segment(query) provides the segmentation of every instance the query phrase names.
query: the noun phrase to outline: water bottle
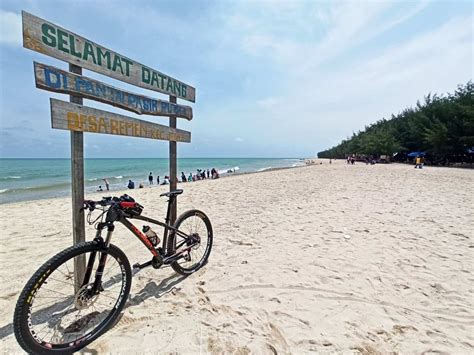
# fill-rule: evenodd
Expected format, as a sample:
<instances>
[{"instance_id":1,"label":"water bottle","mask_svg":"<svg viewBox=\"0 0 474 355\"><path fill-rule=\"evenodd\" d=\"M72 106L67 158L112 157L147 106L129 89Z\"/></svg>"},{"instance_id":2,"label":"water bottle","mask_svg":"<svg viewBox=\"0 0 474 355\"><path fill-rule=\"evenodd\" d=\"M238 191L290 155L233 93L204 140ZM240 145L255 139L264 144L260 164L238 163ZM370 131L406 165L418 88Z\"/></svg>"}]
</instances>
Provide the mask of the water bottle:
<instances>
[{"instance_id":1,"label":"water bottle","mask_svg":"<svg viewBox=\"0 0 474 355\"><path fill-rule=\"evenodd\" d=\"M143 232L154 247L156 247L160 242L160 240L156 233L148 226L143 226L142 229Z\"/></svg>"}]
</instances>

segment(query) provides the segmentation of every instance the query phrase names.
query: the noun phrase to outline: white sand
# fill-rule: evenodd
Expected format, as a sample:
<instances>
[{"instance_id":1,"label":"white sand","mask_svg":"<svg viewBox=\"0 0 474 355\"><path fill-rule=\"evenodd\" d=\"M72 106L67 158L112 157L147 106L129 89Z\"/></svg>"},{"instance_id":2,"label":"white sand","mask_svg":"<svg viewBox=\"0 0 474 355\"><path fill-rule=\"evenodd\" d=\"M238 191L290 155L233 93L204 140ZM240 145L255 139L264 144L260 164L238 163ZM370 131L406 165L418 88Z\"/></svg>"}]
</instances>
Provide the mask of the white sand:
<instances>
[{"instance_id":1,"label":"white sand","mask_svg":"<svg viewBox=\"0 0 474 355\"><path fill-rule=\"evenodd\" d=\"M473 241L474 217L474 170L428 168L417 170L405 165L347 166L341 161L333 163L280 171L274 171L182 185L186 192L179 197L179 211L198 207L210 216L214 229L214 245L208 265L183 281L168 268L160 270L144 269L135 275L129 300L121 320L115 327L85 349L89 353L248 353L390 353L474 353ZM14 306L21 288L38 266L72 241L69 199L53 199L0 206L1 229L0 300L0 347L4 353L20 352L11 327ZM132 264L150 259L141 243L120 226L112 241L127 253ZM156 217L164 216L166 203L157 196L165 187L132 191L132 196L146 207L144 213Z\"/></svg>"}]
</instances>

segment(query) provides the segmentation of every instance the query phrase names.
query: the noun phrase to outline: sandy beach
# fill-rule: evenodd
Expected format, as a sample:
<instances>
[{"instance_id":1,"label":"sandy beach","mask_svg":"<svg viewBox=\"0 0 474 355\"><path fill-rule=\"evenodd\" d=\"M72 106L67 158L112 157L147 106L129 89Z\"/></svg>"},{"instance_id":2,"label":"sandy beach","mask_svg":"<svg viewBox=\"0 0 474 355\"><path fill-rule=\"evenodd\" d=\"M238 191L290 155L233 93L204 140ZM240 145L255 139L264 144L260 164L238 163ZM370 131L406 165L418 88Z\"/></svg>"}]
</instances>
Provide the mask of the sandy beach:
<instances>
[{"instance_id":1,"label":"sandy beach","mask_svg":"<svg viewBox=\"0 0 474 355\"><path fill-rule=\"evenodd\" d=\"M434 168L415 170L412 166L395 164L369 166L359 163L351 167L339 160L330 165L326 161L321 165L243 175L213 181L179 184L185 191L179 198L178 213L194 207L205 211L211 219L214 230L214 243L209 262L204 268L187 278L180 277L169 268L158 270L147 267L134 275L131 293L122 317L115 327L84 349L84 353L274 354L333 353L472 354L474 350L473 236L474 222L474 171L466 169ZM0 348L3 353L21 353L12 329L13 310L19 294L26 281L44 261L72 243L70 198L62 198L0 205L1 236L0 257ZM145 207L144 214L160 218L165 215L166 203L159 195L166 187L126 191ZM141 243L119 225L112 242L124 250L132 263L148 261L149 256ZM93 239L93 228L88 226L88 240ZM86 196L98 200L100 194Z\"/></svg>"}]
</instances>

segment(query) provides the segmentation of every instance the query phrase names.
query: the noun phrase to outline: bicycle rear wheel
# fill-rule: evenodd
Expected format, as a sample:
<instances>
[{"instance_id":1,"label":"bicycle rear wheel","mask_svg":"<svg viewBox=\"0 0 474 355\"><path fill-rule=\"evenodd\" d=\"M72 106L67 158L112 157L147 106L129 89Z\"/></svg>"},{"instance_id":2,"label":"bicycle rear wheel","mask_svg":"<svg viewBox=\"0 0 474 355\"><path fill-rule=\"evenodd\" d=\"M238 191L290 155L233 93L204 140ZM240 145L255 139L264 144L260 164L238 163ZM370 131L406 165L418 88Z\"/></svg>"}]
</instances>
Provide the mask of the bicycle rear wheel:
<instances>
[{"instance_id":1,"label":"bicycle rear wheel","mask_svg":"<svg viewBox=\"0 0 474 355\"><path fill-rule=\"evenodd\" d=\"M13 324L16 338L21 347L28 353L43 354L64 354L76 351L90 343L106 331L113 323L119 315L126 302L131 286L131 268L128 260L124 253L116 246L110 245L107 250L95 242L88 242L78 244L66 249L50 259L42 266L38 270L27 283L20 295L15 308ZM74 262L82 258L91 268L92 272L89 283L83 286L76 292L74 286ZM90 293L102 253L108 253L98 294ZM95 262L91 265L91 257Z\"/></svg>"},{"instance_id":2,"label":"bicycle rear wheel","mask_svg":"<svg viewBox=\"0 0 474 355\"><path fill-rule=\"evenodd\" d=\"M176 261L171 264L172 268L178 273L182 275L188 275L199 270L202 266L206 264L211 251L213 239L213 232L211 223L208 217L202 212L198 210L189 210L180 215L173 226L182 232L187 234L190 238L188 239L182 238L178 233L171 233L168 242L168 251L175 253L181 250L186 250L183 254L182 258ZM190 248L192 242L193 243L192 239L199 242Z\"/></svg>"}]
</instances>

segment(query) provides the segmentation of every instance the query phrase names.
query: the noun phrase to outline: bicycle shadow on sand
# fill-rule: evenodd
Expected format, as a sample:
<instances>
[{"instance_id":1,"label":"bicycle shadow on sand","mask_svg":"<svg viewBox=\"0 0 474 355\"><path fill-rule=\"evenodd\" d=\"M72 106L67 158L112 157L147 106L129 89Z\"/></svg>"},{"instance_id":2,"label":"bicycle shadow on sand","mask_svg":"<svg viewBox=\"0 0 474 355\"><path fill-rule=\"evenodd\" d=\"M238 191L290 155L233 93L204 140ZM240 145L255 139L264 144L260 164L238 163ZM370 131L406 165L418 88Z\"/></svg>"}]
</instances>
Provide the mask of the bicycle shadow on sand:
<instances>
[{"instance_id":1,"label":"bicycle shadow on sand","mask_svg":"<svg viewBox=\"0 0 474 355\"><path fill-rule=\"evenodd\" d=\"M144 288L132 296L129 296L129 299L126 304L119 317L114 322L110 329L112 329L117 326L120 322L124 315L124 312L127 308L139 305L146 300L153 297L158 299L174 290L176 285L177 285L187 278L189 276L185 276L177 274L174 274L164 279L157 285L155 281L151 281L146 284ZM80 354L85 354L98 355L101 351L89 348L89 346L93 346L93 343L80 350ZM135 276L137 272L133 272L133 276Z\"/></svg>"},{"instance_id":2,"label":"bicycle shadow on sand","mask_svg":"<svg viewBox=\"0 0 474 355\"><path fill-rule=\"evenodd\" d=\"M151 281L146 284L144 288L130 297L124 309L132 306L136 306L148 299L153 297L158 299L168 293L172 292L176 285L180 283L188 277L175 273L164 279L157 285L155 281Z\"/></svg>"},{"instance_id":3,"label":"bicycle shadow on sand","mask_svg":"<svg viewBox=\"0 0 474 355\"><path fill-rule=\"evenodd\" d=\"M176 285L182 282L187 276L180 275L175 273L164 279L158 284L153 281L149 282L145 287L134 295L130 296L123 310L118 318L112 326L112 328L119 323L124 314L123 311L129 307L136 306L140 304L146 300L153 297L157 299L170 292L174 289ZM13 334L13 325L14 324L10 323L0 328L0 340L8 336ZM90 352L94 353L94 350L86 348L82 351ZM134 276L138 273L134 271L133 276ZM115 284L116 279L111 282ZM56 304L55 307L59 307Z\"/></svg>"}]
</instances>

